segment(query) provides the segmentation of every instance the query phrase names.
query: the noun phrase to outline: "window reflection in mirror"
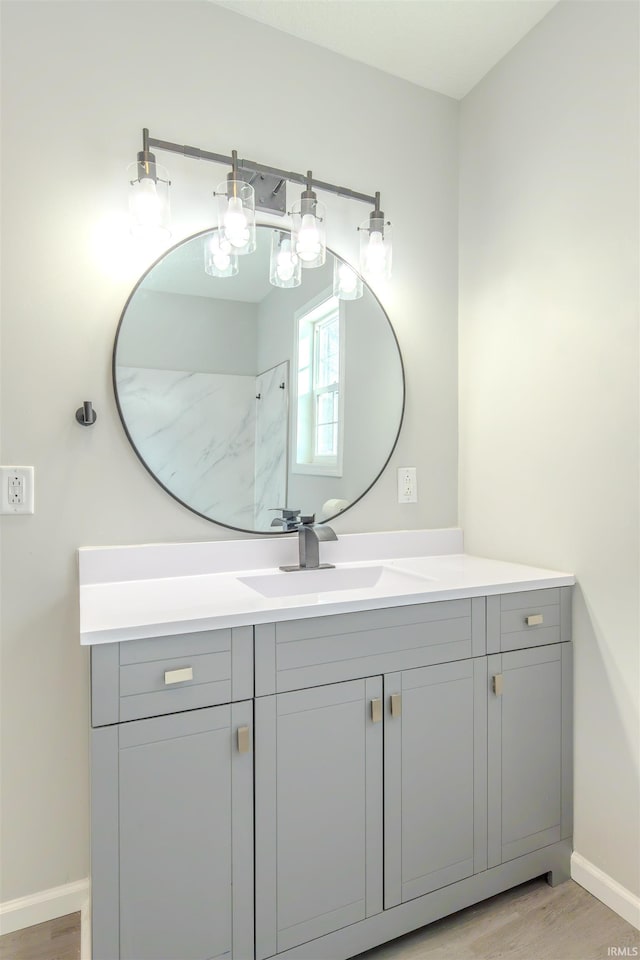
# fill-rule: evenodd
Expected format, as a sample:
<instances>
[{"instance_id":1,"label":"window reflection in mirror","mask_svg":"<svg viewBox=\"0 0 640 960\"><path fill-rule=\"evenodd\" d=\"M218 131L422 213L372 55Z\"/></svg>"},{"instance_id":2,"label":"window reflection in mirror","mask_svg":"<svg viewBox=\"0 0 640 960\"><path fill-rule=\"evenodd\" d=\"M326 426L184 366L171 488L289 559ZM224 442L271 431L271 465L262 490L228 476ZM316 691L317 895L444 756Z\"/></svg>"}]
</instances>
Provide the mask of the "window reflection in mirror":
<instances>
[{"instance_id":1,"label":"window reflection in mirror","mask_svg":"<svg viewBox=\"0 0 640 960\"><path fill-rule=\"evenodd\" d=\"M344 383L345 348L344 341L345 317L339 300L329 290L296 313L297 395L295 405L295 449L294 472L321 475L342 476L342 460Z\"/></svg>"}]
</instances>

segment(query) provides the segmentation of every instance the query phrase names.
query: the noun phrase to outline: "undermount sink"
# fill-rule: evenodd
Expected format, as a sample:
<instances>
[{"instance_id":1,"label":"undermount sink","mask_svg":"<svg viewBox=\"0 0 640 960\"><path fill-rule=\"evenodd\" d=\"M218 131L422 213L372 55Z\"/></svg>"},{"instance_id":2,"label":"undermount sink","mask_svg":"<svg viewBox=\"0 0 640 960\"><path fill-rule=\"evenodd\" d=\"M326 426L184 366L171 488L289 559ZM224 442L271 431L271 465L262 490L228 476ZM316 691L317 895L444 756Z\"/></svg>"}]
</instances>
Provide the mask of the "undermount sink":
<instances>
[{"instance_id":1,"label":"undermount sink","mask_svg":"<svg viewBox=\"0 0 640 960\"><path fill-rule=\"evenodd\" d=\"M238 577L238 580L263 596L270 598L289 597L349 590L375 589L391 595L395 592L405 593L412 588L419 592L421 585L432 578L397 570L381 565L374 566L350 567L343 566L334 568L297 570L292 572L276 572L268 574L244 577Z\"/></svg>"}]
</instances>

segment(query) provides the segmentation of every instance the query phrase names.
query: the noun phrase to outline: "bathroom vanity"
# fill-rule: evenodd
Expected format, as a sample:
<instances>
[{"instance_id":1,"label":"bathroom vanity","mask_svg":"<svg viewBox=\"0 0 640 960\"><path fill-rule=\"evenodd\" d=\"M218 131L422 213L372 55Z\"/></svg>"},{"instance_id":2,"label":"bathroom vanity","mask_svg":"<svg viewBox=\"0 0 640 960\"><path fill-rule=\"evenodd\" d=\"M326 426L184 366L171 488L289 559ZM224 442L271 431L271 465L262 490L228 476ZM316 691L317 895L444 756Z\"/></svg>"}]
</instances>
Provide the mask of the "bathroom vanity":
<instances>
[{"instance_id":1,"label":"bathroom vanity","mask_svg":"<svg viewBox=\"0 0 640 960\"><path fill-rule=\"evenodd\" d=\"M276 956L313 960L344 959L543 873L555 884L569 876L572 824L571 575L465 556L459 530L343 536L323 553L337 570L282 573L276 568L296 550L292 539L80 550L81 642L91 644L93 960L263 960Z\"/></svg>"}]
</instances>

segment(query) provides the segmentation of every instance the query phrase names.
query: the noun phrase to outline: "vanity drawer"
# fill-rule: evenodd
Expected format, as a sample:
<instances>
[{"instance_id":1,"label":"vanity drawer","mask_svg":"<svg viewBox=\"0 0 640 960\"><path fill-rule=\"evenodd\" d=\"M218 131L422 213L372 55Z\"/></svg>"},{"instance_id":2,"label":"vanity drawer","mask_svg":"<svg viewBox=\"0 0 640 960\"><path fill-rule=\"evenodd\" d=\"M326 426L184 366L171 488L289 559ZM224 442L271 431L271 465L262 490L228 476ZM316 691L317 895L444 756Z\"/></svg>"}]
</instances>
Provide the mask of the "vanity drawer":
<instances>
[{"instance_id":1,"label":"vanity drawer","mask_svg":"<svg viewBox=\"0 0 640 960\"><path fill-rule=\"evenodd\" d=\"M253 630L250 626L232 629L209 631L135 640L94 646L91 652L92 726L96 726L150 717L251 698L253 694Z\"/></svg>"},{"instance_id":2,"label":"vanity drawer","mask_svg":"<svg viewBox=\"0 0 640 960\"><path fill-rule=\"evenodd\" d=\"M487 598L487 645L489 654L541 646L571 640L571 588L567 587L545 589L505 594Z\"/></svg>"},{"instance_id":3,"label":"vanity drawer","mask_svg":"<svg viewBox=\"0 0 640 960\"><path fill-rule=\"evenodd\" d=\"M474 598L404 606L259 625L255 627L256 696L321 685L482 655L485 651L485 598Z\"/></svg>"}]
</instances>

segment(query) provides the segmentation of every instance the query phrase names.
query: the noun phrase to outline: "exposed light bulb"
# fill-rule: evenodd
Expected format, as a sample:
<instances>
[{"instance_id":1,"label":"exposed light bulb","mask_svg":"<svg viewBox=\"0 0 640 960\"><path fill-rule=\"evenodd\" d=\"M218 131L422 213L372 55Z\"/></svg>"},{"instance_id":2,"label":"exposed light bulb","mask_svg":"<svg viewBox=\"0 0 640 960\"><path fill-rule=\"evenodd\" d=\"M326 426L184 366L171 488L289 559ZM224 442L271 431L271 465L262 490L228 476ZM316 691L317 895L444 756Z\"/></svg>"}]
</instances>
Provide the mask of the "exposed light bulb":
<instances>
[{"instance_id":1,"label":"exposed light bulb","mask_svg":"<svg viewBox=\"0 0 640 960\"><path fill-rule=\"evenodd\" d=\"M269 265L269 281L273 286L283 288L295 288L301 284L301 262L293 248L293 242L288 231L274 230L271 239L271 249Z\"/></svg>"},{"instance_id":2,"label":"exposed light bulb","mask_svg":"<svg viewBox=\"0 0 640 960\"><path fill-rule=\"evenodd\" d=\"M154 180L150 178L145 178L138 180L131 197L131 212L135 219L137 227L143 228L156 228L160 226L162 218L161 203Z\"/></svg>"},{"instance_id":3,"label":"exposed light bulb","mask_svg":"<svg viewBox=\"0 0 640 960\"><path fill-rule=\"evenodd\" d=\"M291 280L295 272L296 259L291 249L291 243L289 239L283 239L281 245L280 250L277 256L276 267L277 274L280 280L285 283Z\"/></svg>"},{"instance_id":4,"label":"exposed light bulb","mask_svg":"<svg viewBox=\"0 0 640 960\"><path fill-rule=\"evenodd\" d=\"M345 294L351 294L356 290L357 282L357 277L354 271L346 264L342 264L338 269L340 291Z\"/></svg>"},{"instance_id":5,"label":"exposed light bulb","mask_svg":"<svg viewBox=\"0 0 640 960\"><path fill-rule=\"evenodd\" d=\"M235 276L238 272L237 256L234 249L226 238L222 237L217 230L205 241L204 252L204 263L205 273L211 276L223 278Z\"/></svg>"},{"instance_id":6,"label":"exposed light bulb","mask_svg":"<svg viewBox=\"0 0 640 960\"><path fill-rule=\"evenodd\" d=\"M360 299L363 295L363 282L361 276L354 271L347 263L334 258L333 281L333 292L334 296L341 300L350 301Z\"/></svg>"},{"instance_id":7,"label":"exposed light bulb","mask_svg":"<svg viewBox=\"0 0 640 960\"><path fill-rule=\"evenodd\" d=\"M226 270L229 268L231 260L230 255L222 252L223 251L216 251L213 256L213 261L217 269L221 271L221 272Z\"/></svg>"},{"instance_id":8,"label":"exposed light bulb","mask_svg":"<svg viewBox=\"0 0 640 960\"><path fill-rule=\"evenodd\" d=\"M151 247L166 242L170 236L170 210L169 195L170 181L168 171L155 161L155 157L145 149L138 154L138 160L127 165L129 221L131 234L136 238L136 243Z\"/></svg>"},{"instance_id":9,"label":"exposed light bulb","mask_svg":"<svg viewBox=\"0 0 640 960\"><path fill-rule=\"evenodd\" d=\"M366 266L367 272L375 276L385 273L387 252L384 242L383 234L379 231L370 231L369 240L366 250Z\"/></svg>"},{"instance_id":10,"label":"exposed light bulb","mask_svg":"<svg viewBox=\"0 0 640 960\"><path fill-rule=\"evenodd\" d=\"M310 262L314 260L319 256L321 249L321 241L316 218L313 214L304 214L302 217L301 226L297 236L296 247L296 252L303 262Z\"/></svg>"},{"instance_id":11,"label":"exposed light bulb","mask_svg":"<svg viewBox=\"0 0 640 960\"><path fill-rule=\"evenodd\" d=\"M368 222L363 223L359 228L360 234L360 259L361 269L364 274L377 281L383 279L389 280L391 275L392 252L391 239L391 223L385 220L384 214L380 208L380 195L378 191L375 195L375 209L371 212Z\"/></svg>"},{"instance_id":12,"label":"exposed light bulb","mask_svg":"<svg viewBox=\"0 0 640 960\"><path fill-rule=\"evenodd\" d=\"M290 258L284 261L279 258L279 262L277 268L278 277L284 282L288 282L293 277L294 271L294 266Z\"/></svg>"},{"instance_id":13,"label":"exposed light bulb","mask_svg":"<svg viewBox=\"0 0 640 960\"><path fill-rule=\"evenodd\" d=\"M228 201L228 207L224 217L224 227L225 235L229 242L235 247L240 248L246 245L250 238L250 234L247 217L244 211L242 201L239 197L230 197Z\"/></svg>"},{"instance_id":14,"label":"exposed light bulb","mask_svg":"<svg viewBox=\"0 0 640 960\"><path fill-rule=\"evenodd\" d=\"M228 269L231 263L230 245L228 241L221 241L216 234L211 239L210 246L213 262L216 268L222 272Z\"/></svg>"}]
</instances>

